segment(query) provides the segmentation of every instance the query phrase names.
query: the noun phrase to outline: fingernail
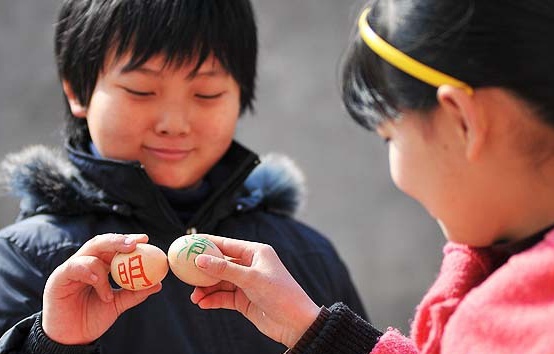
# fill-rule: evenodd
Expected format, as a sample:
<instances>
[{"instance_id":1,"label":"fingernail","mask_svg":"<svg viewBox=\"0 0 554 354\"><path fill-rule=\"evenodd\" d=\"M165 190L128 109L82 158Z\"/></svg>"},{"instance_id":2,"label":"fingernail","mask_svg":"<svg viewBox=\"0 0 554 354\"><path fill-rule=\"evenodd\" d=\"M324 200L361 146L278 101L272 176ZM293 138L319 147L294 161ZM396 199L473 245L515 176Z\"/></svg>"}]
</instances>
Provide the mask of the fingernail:
<instances>
[{"instance_id":1,"label":"fingernail","mask_svg":"<svg viewBox=\"0 0 554 354\"><path fill-rule=\"evenodd\" d=\"M211 258L210 256L202 255L198 255L195 259L195 263L197 267L202 268L207 268L211 262Z\"/></svg>"},{"instance_id":2,"label":"fingernail","mask_svg":"<svg viewBox=\"0 0 554 354\"><path fill-rule=\"evenodd\" d=\"M126 245L129 245L133 243L134 239L131 237L127 236L124 241L125 246Z\"/></svg>"},{"instance_id":3,"label":"fingernail","mask_svg":"<svg viewBox=\"0 0 554 354\"><path fill-rule=\"evenodd\" d=\"M97 282L99 278L98 277L96 274L91 274L90 277L91 281L95 283L96 282Z\"/></svg>"}]
</instances>

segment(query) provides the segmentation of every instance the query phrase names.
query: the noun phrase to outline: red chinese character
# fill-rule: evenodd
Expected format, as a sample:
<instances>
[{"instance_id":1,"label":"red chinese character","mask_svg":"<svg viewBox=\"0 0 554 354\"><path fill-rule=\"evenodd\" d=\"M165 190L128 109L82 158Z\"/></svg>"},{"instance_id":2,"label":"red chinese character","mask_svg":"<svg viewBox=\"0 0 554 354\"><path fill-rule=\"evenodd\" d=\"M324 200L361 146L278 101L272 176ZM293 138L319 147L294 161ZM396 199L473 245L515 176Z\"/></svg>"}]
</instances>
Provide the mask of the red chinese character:
<instances>
[{"instance_id":1,"label":"red chinese character","mask_svg":"<svg viewBox=\"0 0 554 354\"><path fill-rule=\"evenodd\" d=\"M147 278L143 267L141 254L136 256L128 258L128 273L124 262L118 264L118 271L120 279L122 284L130 284L131 289L135 289L134 279L143 279L142 287L148 287L152 285L151 281Z\"/></svg>"},{"instance_id":2,"label":"red chinese character","mask_svg":"<svg viewBox=\"0 0 554 354\"><path fill-rule=\"evenodd\" d=\"M118 274L120 278L122 284L129 284L129 279L127 275L125 263L123 262L122 262L118 264Z\"/></svg>"}]
</instances>

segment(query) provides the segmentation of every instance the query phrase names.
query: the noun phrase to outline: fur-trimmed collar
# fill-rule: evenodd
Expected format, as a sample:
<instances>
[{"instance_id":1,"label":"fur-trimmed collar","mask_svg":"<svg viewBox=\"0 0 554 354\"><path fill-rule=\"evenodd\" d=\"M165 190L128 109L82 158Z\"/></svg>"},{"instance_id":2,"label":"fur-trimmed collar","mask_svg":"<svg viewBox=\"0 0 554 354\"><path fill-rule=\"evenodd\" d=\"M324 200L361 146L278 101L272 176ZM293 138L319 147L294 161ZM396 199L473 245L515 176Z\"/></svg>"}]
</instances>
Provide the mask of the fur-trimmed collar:
<instances>
[{"instance_id":1,"label":"fur-trimmed collar","mask_svg":"<svg viewBox=\"0 0 554 354\"><path fill-rule=\"evenodd\" d=\"M11 194L21 199L21 218L45 211L50 213L75 214L97 210L107 210L113 208L103 191L86 180L75 166L58 150L39 145L29 147L17 153L9 154L0 165L0 181L3 188ZM299 209L303 203L305 195L304 177L302 173L292 160L282 155L272 154L262 157L262 163L254 169L244 183L248 193L237 200L237 209L248 210L258 207L262 207L270 211L286 215L294 215Z\"/></svg>"}]
</instances>

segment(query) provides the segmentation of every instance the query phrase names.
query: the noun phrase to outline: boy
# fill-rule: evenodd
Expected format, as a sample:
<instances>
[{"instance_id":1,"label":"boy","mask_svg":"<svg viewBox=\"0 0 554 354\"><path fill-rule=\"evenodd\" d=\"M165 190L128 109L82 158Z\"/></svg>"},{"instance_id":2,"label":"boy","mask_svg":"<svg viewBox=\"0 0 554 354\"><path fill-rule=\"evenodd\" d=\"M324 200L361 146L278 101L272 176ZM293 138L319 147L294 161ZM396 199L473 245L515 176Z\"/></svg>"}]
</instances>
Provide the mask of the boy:
<instances>
[{"instance_id":1,"label":"boy","mask_svg":"<svg viewBox=\"0 0 554 354\"><path fill-rule=\"evenodd\" d=\"M69 160L44 148L31 148L6 160L2 165L13 192L23 198L18 222L0 231L0 331L0 352L92 352L100 350L107 353L283 353L284 347L264 337L243 317L232 312L204 313L187 299L192 290L170 273L163 282L163 291L123 313L105 333L86 342L72 343L68 335L50 339L42 325L43 291L51 274L96 235L109 233L126 234L147 234L151 243L166 251L173 240L186 233L212 233L271 244L314 301L327 305L342 300L359 313L364 311L344 265L329 242L315 231L291 218L299 202L301 182L287 160L272 158L258 166L257 156L233 140L236 122L241 113L253 106L257 48L256 27L250 1L188 0L134 1L130 0L65 0L62 6L56 29L55 50L59 73L67 100L66 148Z\"/></svg>"}]
</instances>

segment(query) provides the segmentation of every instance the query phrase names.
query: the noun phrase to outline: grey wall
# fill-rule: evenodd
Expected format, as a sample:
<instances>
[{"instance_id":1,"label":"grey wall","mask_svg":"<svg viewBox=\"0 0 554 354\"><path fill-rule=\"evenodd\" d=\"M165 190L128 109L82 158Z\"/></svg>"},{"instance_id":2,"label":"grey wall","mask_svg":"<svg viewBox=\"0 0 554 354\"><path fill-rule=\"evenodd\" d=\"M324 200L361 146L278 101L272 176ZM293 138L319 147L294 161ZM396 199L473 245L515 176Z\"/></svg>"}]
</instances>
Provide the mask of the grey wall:
<instances>
[{"instance_id":1,"label":"grey wall","mask_svg":"<svg viewBox=\"0 0 554 354\"><path fill-rule=\"evenodd\" d=\"M357 0L253 0L258 16L260 36L260 55L257 108L256 115L246 115L239 124L238 139L260 153L276 152L291 155L305 172L309 189L308 202L298 217L329 236L347 264L373 320L380 327L395 326L407 331L415 306L433 279L438 269L443 239L438 228L419 205L397 190L389 179L386 147L375 135L364 131L348 118L340 104L337 81L340 56L344 50L362 2ZM52 58L52 40L53 24L59 0L0 0L0 158L31 143L59 145L62 101ZM3 195L0 199L0 226L9 224L16 215L17 202Z\"/></svg>"}]
</instances>

